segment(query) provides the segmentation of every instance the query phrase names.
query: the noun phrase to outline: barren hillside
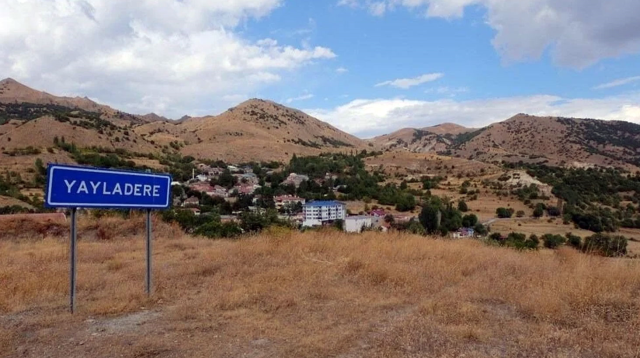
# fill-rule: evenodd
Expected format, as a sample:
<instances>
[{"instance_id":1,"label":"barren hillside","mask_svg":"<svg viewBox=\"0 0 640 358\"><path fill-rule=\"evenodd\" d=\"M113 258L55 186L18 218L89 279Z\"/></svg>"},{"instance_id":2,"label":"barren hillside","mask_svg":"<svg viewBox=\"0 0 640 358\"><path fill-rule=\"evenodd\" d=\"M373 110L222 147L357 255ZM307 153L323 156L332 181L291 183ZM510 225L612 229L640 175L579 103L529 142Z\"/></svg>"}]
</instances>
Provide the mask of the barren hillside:
<instances>
[{"instance_id":1,"label":"barren hillside","mask_svg":"<svg viewBox=\"0 0 640 358\"><path fill-rule=\"evenodd\" d=\"M479 159L487 162L500 161L515 162L521 160L525 162L544 162L553 165L562 165L583 167L593 165L622 167L633 170L639 165L638 152L640 148L640 125L625 122L551 117L539 117L519 114L503 122L493 124L482 130L474 133L468 140L453 148L453 152L464 157Z\"/></svg>"},{"instance_id":2,"label":"barren hillside","mask_svg":"<svg viewBox=\"0 0 640 358\"><path fill-rule=\"evenodd\" d=\"M337 129L300 111L267 100L251 99L217 116L210 116L187 119L180 123L157 122L137 127L136 132L157 143L164 145L173 141L180 141L184 146L181 150L183 154L201 158L219 158L231 161L268 160L286 160L293 154L309 155L329 151L347 152L373 148L363 141Z\"/></svg>"},{"instance_id":3,"label":"barren hillside","mask_svg":"<svg viewBox=\"0 0 640 358\"><path fill-rule=\"evenodd\" d=\"M417 153L434 152L492 163L508 162L545 163L552 165L572 166L576 167L603 166L620 167L634 171L640 166L640 126L629 122L552 117L541 117L519 114L507 120L479 129L469 129L452 124L448 124L420 129L406 128L390 134L374 138L372 142L387 150L403 150Z\"/></svg>"},{"instance_id":4,"label":"barren hillside","mask_svg":"<svg viewBox=\"0 0 640 358\"><path fill-rule=\"evenodd\" d=\"M255 99L247 101L217 116L208 116L196 118L185 117L179 121L172 121L152 113L140 116L125 113L80 97L60 97L32 89L11 79L0 80L0 148L6 153L15 153L26 147L43 149L53 147L55 138L76 144L79 148L94 146L110 149L123 149L130 152L147 153L158 153L163 150L178 150L183 154L205 159L222 159L229 162L287 160L294 154L307 155L330 151L344 152L375 148L375 146L339 130L300 111L268 101Z\"/></svg>"},{"instance_id":5,"label":"barren hillside","mask_svg":"<svg viewBox=\"0 0 640 358\"><path fill-rule=\"evenodd\" d=\"M381 148L389 150L405 150L416 153L437 152L444 152L454 145L456 137L461 134L469 132L474 130L452 123L443 123L443 124L416 129L417 128L404 128L390 134L384 135L372 139L369 141Z\"/></svg>"}]
</instances>

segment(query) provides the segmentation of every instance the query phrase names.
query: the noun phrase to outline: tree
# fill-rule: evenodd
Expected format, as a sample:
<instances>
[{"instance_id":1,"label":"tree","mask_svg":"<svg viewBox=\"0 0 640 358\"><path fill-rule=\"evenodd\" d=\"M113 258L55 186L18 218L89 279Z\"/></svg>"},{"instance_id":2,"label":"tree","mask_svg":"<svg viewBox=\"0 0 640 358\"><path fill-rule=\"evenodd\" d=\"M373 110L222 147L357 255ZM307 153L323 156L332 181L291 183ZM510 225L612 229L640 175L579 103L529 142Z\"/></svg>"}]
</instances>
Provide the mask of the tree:
<instances>
[{"instance_id":1,"label":"tree","mask_svg":"<svg viewBox=\"0 0 640 358\"><path fill-rule=\"evenodd\" d=\"M423 207L419 216L419 220L427 232L427 233L432 234L436 232L439 228L438 215L439 209L436 205L428 204Z\"/></svg>"},{"instance_id":2,"label":"tree","mask_svg":"<svg viewBox=\"0 0 640 358\"><path fill-rule=\"evenodd\" d=\"M466 228L471 228L475 226L478 222L478 220L477 216L473 214L468 214L470 215L465 215L462 219L462 226Z\"/></svg>"},{"instance_id":3,"label":"tree","mask_svg":"<svg viewBox=\"0 0 640 358\"><path fill-rule=\"evenodd\" d=\"M487 235L488 231L486 227L482 224L481 223L477 223L474 227L474 232L478 235L483 236Z\"/></svg>"},{"instance_id":4,"label":"tree","mask_svg":"<svg viewBox=\"0 0 640 358\"><path fill-rule=\"evenodd\" d=\"M43 161L39 158L37 158L35 162L35 165L37 173L41 175L46 175L46 168L43 163Z\"/></svg>"},{"instance_id":5,"label":"tree","mask_svg":"<svg viewBox=\"0 0 640 358\"><path fill-rule=\"evenodd\" d=\"M599 233L586 238L582 249L586 252L596 253L604 256L611 257L624 256L627 252L628 239L623 236L611 236Z\"/></svg>"},{"instance_id":6,"label":"tree","mask_svg":"<svg viewBox=\"0 0 640 358\"><path fill-rule=\"evenodd\" d=\"M217 184L226 188L232 188L237 182L237 178L234 176L232 174L228 169L225 169L219 176L216 181Z\"/></svg>"},{"instance_id":7,"label":"tree","mask_svg":"<svg viewBox=\"0 0 640 358\"><path fill-rule=\"evenodd\" d=\"M468 207L465 201L464 200L460 200L458 203L458 210L460 210L462 212L466 212L468 211Z\"/></svg>"},{"instance_id":8,"label":"tree","mask_svg":"<svg viewBox=\"0 0 640 358\"><path fill-rule=\"evenodd\" d=\"M544 211L541 207L537 206L534 210L533 213L533 215L535 218L539 218L543 216L544 215Z\"/></svg>"},{"instance_id":9,"label":"tree","mask_svg":"<svg viewBox=\"0 0 640 358\"><path fill-rule=\"evenodd\" d=\"M549 216L556 217L560 215L560 211L557 207L553 207L549 206L551 207L547 207L547 212Z\"/></svg>"},{"instance_id":10,"label":"tree","mask_svg":"<svg viewBox=\"0 0 640 358\"><path fill-rule=\"evenodd\" d=\"M571 234L573 233L568 233L565 235L569 245L577 249L581 249L582 243L582 238L579 236Z\"/></svg>"},{"instance_id":11,"label":"tree","mask_svg":"<svg viewBox=\"0 0 640 358\"><path fill-rule=\"evenodd\" d=\"M546 234L542 236L542 240L544 241L544 245L545 247L550 249L554 249L564 244L566 241L565 237L558 235Z\"/></svg>"},{"instance_id":12,"label":"tree","mask_svg":"<svg viewBox=\"0 0 640 358\"><path fill-rule=\"evenodd\" d=\"M510 208L507 208L501 207L495 210L498 217L499 218L511 218L514 212L514 209Z\"/></svg>"},{"instance_id":13,"label":"tree","mask_svg":"<svg viewBox=\"0 0 640 358\"><path fill-rule=\"evenodd\" d=\"M411 194L406 193L408 194L401 194L397 200L396 206L396 210L400 211L401 212L410 211L414 209L416 205L415 197Z\"/></svg>"},{"instance_id":14,"label":"tree","mask_svg":"<svg viewBox=\"0 0 640 358\"><path fill-rule=\"evenodd\" d=\"M418 235L426 235L426 231L425 229L420 222L412 219L409 223L406 229L407 232Z\"/></svg>"}]
</instances>

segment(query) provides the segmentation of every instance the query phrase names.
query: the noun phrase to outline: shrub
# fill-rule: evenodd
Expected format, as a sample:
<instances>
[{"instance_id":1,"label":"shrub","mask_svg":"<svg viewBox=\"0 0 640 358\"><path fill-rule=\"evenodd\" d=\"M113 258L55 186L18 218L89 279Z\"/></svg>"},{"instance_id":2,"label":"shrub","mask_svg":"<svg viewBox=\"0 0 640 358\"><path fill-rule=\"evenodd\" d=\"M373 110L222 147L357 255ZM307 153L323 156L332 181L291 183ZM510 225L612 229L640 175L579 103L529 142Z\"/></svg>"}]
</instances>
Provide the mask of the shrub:
<instances>
[{"instance_id":1,"label":"shrub","mask_svg":"<svg viewBox=\"0 0 640 358\"><path fill-rule=\"evenodd\" d=\"M481 223L477 223L474 227L474 232L478 235L483 236L487 234L488 232L487 228L483 225Z\"/></svg>"},{"instance_id":2,"label":"shrub","mask_svg":"<svg viewBox=\"0 0 640 358\"><path fill-rule=\"evenodd\" d=\"M542 240L544 241L544 246L547 248L551 249L555 249L560 246L564 244L566 240L563 236L559 235L546 234L542 236Z\"/></svg>"},{"instance_id":3,"label":"shrub","mask_svg":"<svg viewBox=\"0 0 640 358\"><path fill-rule=\"evenodd\" d=\"M525 212L523 210L519 210L518 212L517 210L516 217L521 218L525 216Z\"/></svg>"},{"instance_id":4,"label":"shrub","mask_svg":"<svg viewBox=\"0 0 640 358\"><path fill-rule=\"evenodd\" d=\"M611 236L599 233L586 238L584 242L583 249L585 252L596 253L608 257L626 256L628 240L623 236Z\"/></svg>"},{"instance_id":5,"label":"shrub","mask_svg":"<svg viewBox=\"0 0 640 358\"><path fill-rule=\"evenodd\" d=\"M496 214L498 217L499 218L511 218L514 212L514 209L510 208L507 208L501 207L497 209L496 210Z\"/></svg>"},{"instance_id":6,"label":"shrub","mask_svg":"<svg viewBox=\"0 0 640 358\"><path fill-rule=\"evenodd\" d=\"M547 207L547 212L549 216L556 217L560 216L560 210L556 207Z\"/></svg>"},{"instance_id":7,"label":"shrub","mask_svg":"<svg viewBox=\"0 0 640 358\"><path fill-rule=\"evenodd\" d=\"M567 242L569 245L577 249L580 249L582 245L582 238L579 236L571 234L573 233L568 233L564 236L566 236Z\"/></svg>"},{"instance_id":8,"label":"shrub","mask_svg":"<svg viewBox=\"0 0 640 358\"><path fill-rule=\"evenodd\" d=\"M544 215L544 211L540 206L536 206L536 207L533 212L533 215L535 218L539 218L543 216Z\"/></svg>"},{"instance_id":9,"label":"shrub","mask_svg":"<svg viewBox=\"0 0 640 358\"><path fill-rule=\"evenodd\" d=\"M466 228L471 228L475 226L478 222L478 220L477 216L473 214L471 214L463 216L462 221L462 226Z\"/></svg>"},{"instance_id":10,"label":"shrub","mask_svg":"<svg viewBox=\"0 0 640 358\"><path fill-rule=\"evenodd\" d=\"M458 203L458 210L460 210L462 212L466 212L468 211L468 207L465 201L464 200L460 200Z\"/></svg>"},{"instance_id":11,"label":"shrub","mask_svg":"<svg viewBox=\"0 0 640 358\"><path fill-rule=\"evenodd\" d=\"M242 234L242 230L240 228L237 224L233 222L221 223L217 221L212 221L197 228L193 234L203 236L210 238L234 238Z\"/></svg>"}]
</instances>

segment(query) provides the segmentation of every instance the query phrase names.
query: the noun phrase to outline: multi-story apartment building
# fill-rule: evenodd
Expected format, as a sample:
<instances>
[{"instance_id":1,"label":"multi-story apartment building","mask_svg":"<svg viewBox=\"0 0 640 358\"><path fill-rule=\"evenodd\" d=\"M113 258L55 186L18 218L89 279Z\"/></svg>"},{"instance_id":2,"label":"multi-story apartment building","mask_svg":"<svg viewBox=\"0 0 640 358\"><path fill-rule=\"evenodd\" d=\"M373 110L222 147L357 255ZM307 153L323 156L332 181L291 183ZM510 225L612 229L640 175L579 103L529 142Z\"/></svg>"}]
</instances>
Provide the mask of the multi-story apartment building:
<instances>
[{"instance_id":1,"label":"multi-story apartment building","mask_svg":"<svg viewBox=\"0 0 640 358\"><path fill-rule=\"evenodd\" d=\"M346 216L346 208L344 203L336 201L314 201L305 204L303 208L303 215L304 217L303 226L318 226L324 223L339 220L344 220Z\"/></svg>"}]
</instances>

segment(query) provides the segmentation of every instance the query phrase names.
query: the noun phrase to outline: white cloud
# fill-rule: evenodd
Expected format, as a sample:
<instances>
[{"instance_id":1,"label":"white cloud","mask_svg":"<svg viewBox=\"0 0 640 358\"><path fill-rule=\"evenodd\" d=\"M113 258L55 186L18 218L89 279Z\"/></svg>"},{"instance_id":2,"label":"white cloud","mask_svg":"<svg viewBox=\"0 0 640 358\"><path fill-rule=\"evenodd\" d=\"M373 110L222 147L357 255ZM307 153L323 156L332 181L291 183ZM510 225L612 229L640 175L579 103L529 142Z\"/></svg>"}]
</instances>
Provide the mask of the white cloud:
<instances>
[{"instance_id":1,"label":"white cloud","mask_svg":"<svg viewBox=\"0 0 640 358\"><path fill-rule=\"evenodd\" d=\"M464 93L469 92L469 91L468 87L454 87L442 86L440 87L434 88L430 88L426 90L425 89L425 93L431 93L442 94L455 95L459 93Z\"/></svg>"},{"instance_id":2,"label":"white cloud","mask_svg":"<svg viewBox=\"0 0 640 358\"><path fill-rule=\"evenodd\" d=\"M372 15L376 16L380 16L384 15L387 9L387 5L384 1L380 1L378 2L374 2L370 4L369 5L369 10Z\"/></svg>"},{"instance_id":3,"label":"white cloud","mask_svg":"<svg viewBox=\"0 0 640 358\"><path fill-rule=\"evenodd\" d=\"M354 8L359 6L359 0L339 0L338 2L338 6L346 6Z\"/></svg>"},{"instance_id":4,"label":"white cloud","mask_svg":"<svg viewBox=\"0 0 640 358\"><path fill-rule=\"evenodd\" d=\"M289 98L286 101L286 103L290 103L298 101L302 101L310 99L314 97L314 95L312 94L304 94L297 97Z\"/></svg>"},{"instance_id":5,"label":"white cloud","mask_svg":"<svg viewBox=\"0 0 640 358\"><path fill-rule=\"evenodd\" d=\"M306 111L311 115L328 122L343 130L361 137L369 137L389 133L404 127L424 127L446 122L453 122L469 127L482 127L491 123L504 120L518 113L527 113L533 115L543 115L630 121L640 123L640 106L638 100L640 93L631 93L625 95L596 99L568 99L550 95L539 95L463 101L448 99L429 101L398 99L356 99L344 105L328 110L317 109Z\"/></svg>"},{"instance_id":6,"label":"white cloud","mask_svg":"<svg viewBox=\"0 0 640 358\"><path fill-rule=\"evenodd\" d=\"M492 44L506 61L515 61L539 59L548 49L556 62L563 66L582 68L587 67L605 58L614 58L640 52L640 22L637 15L640 11L640 1L634 0L385 0L385 10L390 11L399 6L403 6L423 14L428 17L456 18L463 16L466 6L481 5L487 9L486 23L496 31ZM339 3L354 8L370 8L373 3L371 0L344 0Z\"/></svg>"},{"instance_id":7,"label":"white cloud","mask_svg":"<svg viewBox=\"0 0 640 358\"><path fill-rule=\"evenodd\" d=\"M630 77L616 80L596 86L594 89L606 89L621 86L640 81L640 76L633 76L635 77Z\"/></svg>"},{"instance_id":8,"label":"white cloud","mask_svg":"<svg viewBox=\"0 0 640 358\"><path fill-rule=\"evenodd\" d=\"M343 67L340 67L336 69L336 72L342 74L348 72L348 69L347 69Z\"/></svg>"},{"instance_id":9,"label":"white cloud","mask_svg":"<svg viewBox=\"0 0 640 358\"><path fill-rule=\"evenodd\" d=\"M86 95L121 109L136 113L151 111L174 117L185 113L202 114L208 113L217 106L226 106L220 100L223 96L240 92L252 92L279 80L282 74L317 61L330 59L336 56L329 48L319 46L299 48L282 45L273 39L247 40L235 30L248 19L265 17L282 4L283 0L245 0L223 1L187 0L130 1L126 0L22 0L0 0L0 77L13 77L29 85L55 94Z\"/></svg>"},{"instance_id":10,"label":"white cloud","mask_svg":"<svg viewBox=\"0 0 640 358\"><path fill-rule=\"evenodd\" d=\"M403 89L407 89L411 87L430 82L437 80L443 77L445 75L441 73L429 73L431 74L426 74L413 78L408 78L386 81L376 84L375 87L387 86L391 86Z\"/></svg>"}]
</instances>

